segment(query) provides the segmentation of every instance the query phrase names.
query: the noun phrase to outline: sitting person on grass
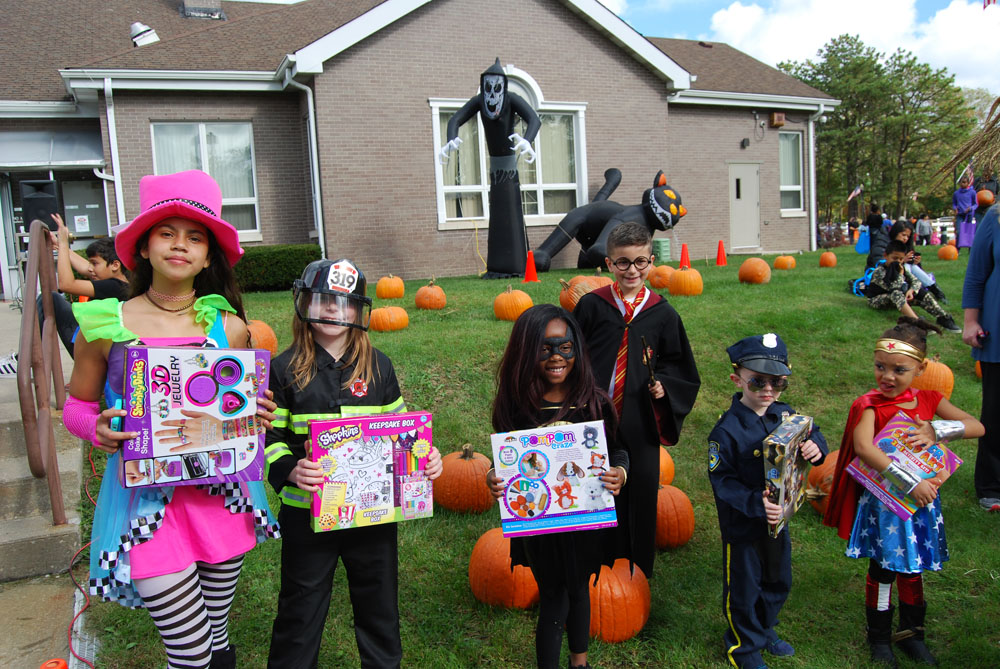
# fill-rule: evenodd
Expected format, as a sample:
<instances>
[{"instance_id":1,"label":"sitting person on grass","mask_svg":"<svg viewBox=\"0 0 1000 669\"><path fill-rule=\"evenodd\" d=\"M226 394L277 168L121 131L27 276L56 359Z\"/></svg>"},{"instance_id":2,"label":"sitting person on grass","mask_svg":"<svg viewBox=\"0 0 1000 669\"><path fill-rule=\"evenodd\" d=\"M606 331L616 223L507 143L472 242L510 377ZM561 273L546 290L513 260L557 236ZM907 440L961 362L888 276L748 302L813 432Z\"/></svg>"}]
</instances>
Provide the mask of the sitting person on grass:
<instances>
[{"instance_id":1,"label":"sitting person on grass","mask_svg":"<svg viewBox=\"0 0 1000 669\"><path fill-rule=\"evenodd\" d=\"M888 242L885 251L885 262L877 266L870 277L866 291L869 306L875 309L895 308L906 317L917 318L911 304L919 305L937 319L937 323L944 329L953 332L962 332L954 320L938 303L934 297L904 265L908 249L904 242L893 239Z\"/></svg>"}]
</instances>

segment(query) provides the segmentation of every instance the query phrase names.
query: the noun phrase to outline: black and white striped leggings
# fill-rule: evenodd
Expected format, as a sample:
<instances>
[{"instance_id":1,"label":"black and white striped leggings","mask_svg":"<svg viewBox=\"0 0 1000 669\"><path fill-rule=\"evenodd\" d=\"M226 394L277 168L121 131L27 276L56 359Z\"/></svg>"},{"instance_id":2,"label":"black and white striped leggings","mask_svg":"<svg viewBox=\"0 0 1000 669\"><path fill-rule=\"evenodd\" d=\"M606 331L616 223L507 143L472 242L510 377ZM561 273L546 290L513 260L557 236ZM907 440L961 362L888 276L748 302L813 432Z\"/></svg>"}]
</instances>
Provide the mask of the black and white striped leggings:
<instances>
[{"instance_id":1,"label":"black and white striped leggings","mask_svg":"<svg viewBox=\"0 0 1000 669\"><path fill-rule=\"evenodd\" d=\"M161 636L168 657L168 669L207 669L210 665L213 651L224 650L228 645L228 616L244 557L240 556L216 565L198 562L179 572L145 579L136 579L134 583Z\"/></svg>"}]
</instances>

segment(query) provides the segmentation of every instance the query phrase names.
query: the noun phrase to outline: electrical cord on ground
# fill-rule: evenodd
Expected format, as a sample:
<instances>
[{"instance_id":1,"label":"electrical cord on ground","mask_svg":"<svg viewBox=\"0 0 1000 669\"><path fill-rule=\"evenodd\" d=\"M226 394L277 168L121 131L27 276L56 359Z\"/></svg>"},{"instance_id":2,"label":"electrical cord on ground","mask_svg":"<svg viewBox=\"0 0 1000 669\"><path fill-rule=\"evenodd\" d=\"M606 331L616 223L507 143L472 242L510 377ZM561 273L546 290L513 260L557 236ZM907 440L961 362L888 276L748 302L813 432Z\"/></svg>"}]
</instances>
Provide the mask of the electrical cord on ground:
<instances>
[{"instance_id":1,"label":"electrical cord on ground","mask_svg":"<svg viewBox=\"0 0 1000 669\"><path fill-rule=\"evenodd\" d=\"M90 541L78 550L70 560L69 569L69 575L74 585L82 594L84 598L84 606L72 618L67 631L69 648L71 655L92 669L96 666L77 653L73 646L73 629L78 619L90 607L90 599L86 588L76 580L73 570L81 554L91 546ZM97 473L95 463L93 459L94 448L92 444L87 454L92 472L84 483L84 490L89 501L96 507L97 503L90 491L90 481L102 479L102 475Z\"/></svg>"}]
</instances>

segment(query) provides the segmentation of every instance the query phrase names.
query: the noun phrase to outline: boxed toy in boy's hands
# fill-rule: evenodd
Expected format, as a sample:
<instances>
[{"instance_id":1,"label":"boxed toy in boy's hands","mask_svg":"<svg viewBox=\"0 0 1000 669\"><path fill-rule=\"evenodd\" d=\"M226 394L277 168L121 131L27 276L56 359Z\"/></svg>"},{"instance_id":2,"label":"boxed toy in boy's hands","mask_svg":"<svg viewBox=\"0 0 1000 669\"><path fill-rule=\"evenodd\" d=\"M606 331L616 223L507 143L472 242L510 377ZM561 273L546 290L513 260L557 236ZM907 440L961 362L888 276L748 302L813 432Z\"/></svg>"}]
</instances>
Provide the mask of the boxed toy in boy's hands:
<instances>
[{"instance_id":1,"label":"boxed toy in boy's hands","mask_svg":"<svg viewBox=\"0 0 1000 669\"><path fill-rule=\"evenodd\" d=\"M324 480L319 493L312 495L312 530L321 532L397 522L433 516L432 484L425 473L432 444L432 415L426 411L310 421L311 460L320 464L324 474Z\"/></svg>"},{"instance_id":2,"label":"boxed toy in boy's hands","mask_svg":"<svg viewBox=\"0 0 1000 669\"><path fill-rule=\"evenodd\" d=\"M505 490L500 506L502 532L506 536L523 536L616 526L617 520L613 495L604 488L599 476L609 469L607 444L602 420L581 423L561 425L491 435L496 475L504 481Z\"/></svg>"},{"instance_id":3,"label":"boxed toy in boy's hands","mask_svg":"<svg viewBox=\"0 0 1000 669\"><path fill-rule=\"evenodd\" d=\"M765 484L770 502L782 507L782 517L776 524L769 524L769 535L776 538L805 499L804 477L808 468L808 461L801 455L801 444L808 439L812 431L813 421L811 417L798 414L792 414L786 418L763 440Z\"/></svg>"},{"instance_id":4,"label":"boxed toy in boy's hands","mask_svg":"<svg viewBox=\"0 0 1000 669\"><path fill-rule=\"evenodd\" d=\"M264 397L268 384L270 353L264 350L185 347L127 346L125 354L123 407L128 413L121 422L121 431L140 433L137 438L123 441L121 480L126 487L262 481L264 466L264 429L257 414L257 397Z\"/></svg>"},{"instance_id":5,"label":"boxed toy in boy's hands","mask_svg":"<svg viewBox=\"0 0 1000 669\"><path fill-rule=\"evenodd\" d=\"M942 444L938 443L923 447L912 445L907 440L915 428L916 422L901 410L892 418L874 438L873 443L895 463L922 479L928 479L939 487L963 462L960 458ZM888 481L877 471L866 464L856 455L846 469L849 474L904 521L909 519L920 507L911 497Z\"/></svg>"}]
</instances>

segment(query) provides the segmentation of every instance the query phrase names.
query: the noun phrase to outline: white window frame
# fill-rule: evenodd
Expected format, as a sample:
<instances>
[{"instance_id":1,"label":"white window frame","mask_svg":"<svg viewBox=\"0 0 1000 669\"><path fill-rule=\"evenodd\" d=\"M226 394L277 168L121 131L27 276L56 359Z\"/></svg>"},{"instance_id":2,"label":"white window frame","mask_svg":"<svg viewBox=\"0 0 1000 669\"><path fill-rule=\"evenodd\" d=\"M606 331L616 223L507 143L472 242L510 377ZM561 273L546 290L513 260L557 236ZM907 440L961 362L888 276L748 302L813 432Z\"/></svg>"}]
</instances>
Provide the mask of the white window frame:
<instances>
[{"instance_id":1,"label":"white window frame","mask_svg":"<svg viewBox=\"0 0 1000 669\"><path fill-rule=\"evenodd\" d=\"M478 185L445 187L443 183L443 167L437 159L437 153L446 140L441 133L441 113L457 112L468 100L451 98L429 98L434 152L434 167L437 210L438 230L464 230L489 226L489 158L481 118L477 113L475 121L478 125L480 168L484 183ZM524 216L526 226L533 227L557 224L566 213L544 214L544 197L538 195L545 190L575 190L577 207L588 201L587 188L585 113L588 103L560 102L546 102L533 78L525 72L509 65L504 68L511 83L510 88L526 99L540 116L547 114L569 114L573 119L576 183L543 183L544 156L539 142L532 142L536 153L537 183L520 185L522 192L535 192L540 213ZM447 218L446 193L466 192L479 193L483 203L483 217Z\"/></svg>"},{"instance_id":2,"label":"white window frame","mask_svg":"<svg viewBox=\"0 0 1000 669\"><path fill-rule=\"evenodd\" d=\"M787 216L802 215L805 211L805 195L803 165L803 133L794 131L790 132L779 131L779 168L778 172L779 176L779 207L781 206L780 197L780 193L791 192L796 192L799 194L800 206L791 208L781 208L781 216ZM798 144L798 161L799 185L785 185L780 183L781 175L781 168L780 161L782 156L781 149L781 135L796 136Z\"/></svg>"},{"instance_id":3,"label":"white window frame","mask_svg":"<svg viewBox=\"0 0 1000 669\"><path fill-rule=\"evenodd\" d=\"M263 241L260 227L261 221L259 206L259 191L257 179L254 132L253 124L249 121L232 121L212 120L208 121L186 120L184 121L154 121L150 123L151 143L154 173L158 175L156 156L155 127L159 126L174 125L198 125L200 156L203 171L210 174L207 147L206 125L240 125L248 127L249 133L251 167L254 196L250 197L229 198L223 197L222 203L224 208L227 205L253 205L256 229L238 230L239 240L243 242L258 242Z\"/></svg>"}]
</instances>

